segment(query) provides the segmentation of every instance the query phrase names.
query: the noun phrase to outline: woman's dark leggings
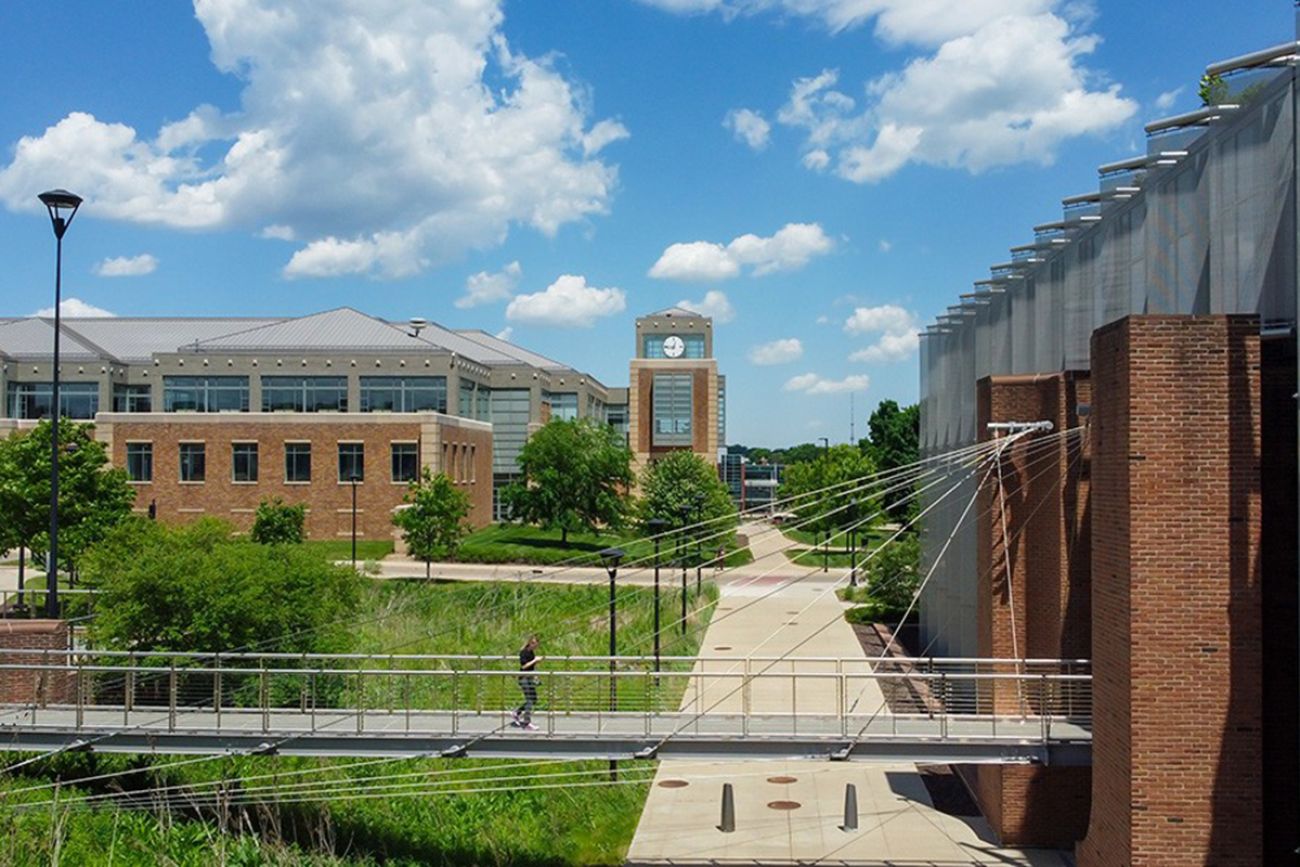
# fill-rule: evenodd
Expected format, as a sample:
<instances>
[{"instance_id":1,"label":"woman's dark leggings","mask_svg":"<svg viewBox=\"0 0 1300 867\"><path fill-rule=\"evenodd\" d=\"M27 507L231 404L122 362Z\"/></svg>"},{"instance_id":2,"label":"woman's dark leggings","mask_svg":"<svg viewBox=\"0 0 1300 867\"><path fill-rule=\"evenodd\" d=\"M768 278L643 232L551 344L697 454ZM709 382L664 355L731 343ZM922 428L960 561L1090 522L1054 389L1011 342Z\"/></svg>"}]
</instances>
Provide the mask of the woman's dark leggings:
<instances>
[{"instance_id":1,"label":"woman's dark leggings","mask_svg":"<svg viewBox=\"0 0 1300 867\"><path fill-rule=\"evenodd\" d=\"M537 684L534 678L525 677L518 679L524 697L524 701L515 712L516 716L525 724L530 723L532 711L538 700L537 691Z\"/></svg>"}]
</instances>

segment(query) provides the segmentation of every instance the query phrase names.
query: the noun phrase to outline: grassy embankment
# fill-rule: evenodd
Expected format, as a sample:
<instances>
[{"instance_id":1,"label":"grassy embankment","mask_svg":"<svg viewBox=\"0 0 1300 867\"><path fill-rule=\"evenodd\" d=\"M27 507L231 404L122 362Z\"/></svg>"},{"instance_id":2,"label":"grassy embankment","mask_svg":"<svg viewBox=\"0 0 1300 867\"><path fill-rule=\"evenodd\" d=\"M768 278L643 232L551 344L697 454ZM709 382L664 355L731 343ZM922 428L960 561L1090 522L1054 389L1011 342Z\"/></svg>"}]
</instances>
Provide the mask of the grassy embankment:
<instances>
[{"instance_id":1,"label":"grassy embankment","mask_svg":"<svg viewBox=\"0 0 1300 867\"><path fill-rule=\"evenodd\" d=\"M232 790L268 784L251 776L323 768L325 773L286 778L282 782L355 782L355 797L277 805L272 799L230 817L231 827L257 830L257 834L222 835L213 812L132 813L105 807L46 805L35 811L14 811L12 803L49 800L52 790L16 794L0 801L0 863L23 865L111 863L116 865L265 864L287 865L526 864L621 864L644 802L650 765L625 765L625 784L532 789L537 780L519 779L474 784L450 782L475 777L584 771L585 775L559 778L565 782L602 782L607 765L602 762L537 764L468 760L413 760L361 766L351 761L272 757L237 757L137 774L106 783L138 789L159 783L192 785L221 777L239 780ZM539 632L548 670L563 668L563 655L598 655L607 651L606 588L392 581L368 586L364 612L358 614L357 649L366 652L512 654L525 634ZM149 763L121 756L69 754L29 767L0 781L0 793L62 776L67 779ZM620 653L648 653L652 634L652 593L643 587L618 590ZM681 598L669 591L663 598L665 654L694 654L717 593L707 584L702 601L690 593L688 635L680 638L673 617ZM512 677L503 677L501 693L477 695L474 701L490 712L518 701ZM448 700L445 689L410 690L412 706L439 706ZM65 801L103 789L64 785L58 796ZM671 679L665 678L664 704L676 704ZM376 702L384 685L367 687L367 701ZM385 784L411 784L407 790L375 790ZM447 783L442 794L431 794L429 783ZM630 704L638 698L621 690L619 700ZM451 795L468 787L497 790ZM549 698L543 686L541 711Z\"/></svg>"},{"instance_id":2,"label":"grassy embankment","mask_svg":"<svg viewBox=\"0 0 1300 867\"><path fill-rule=\"evenodd\" d=\"M560 531L515 524L494 524L475 531L466 538L457 552L456 560L460 562L483 563L515 563L541 565L572 562L582 565L599 565L599 552L604 548L617 547L624 549L626 560L646 560L653 556L653 543L644 541L638 532L569 533L567 543L562 543ZM725 543L728 550L725 563L729 568L752 562L752 555L748 549L735 550L735 537L713 537L714 531L707 528L702 535L712 537L701 541L702 556L707 561L714 559L720 546ZM661 557L667 563L675 554L673 537L668 536L661 542ZM688 544L689 554L693 559L695 544Z\"/></svg>"}]
</instances>

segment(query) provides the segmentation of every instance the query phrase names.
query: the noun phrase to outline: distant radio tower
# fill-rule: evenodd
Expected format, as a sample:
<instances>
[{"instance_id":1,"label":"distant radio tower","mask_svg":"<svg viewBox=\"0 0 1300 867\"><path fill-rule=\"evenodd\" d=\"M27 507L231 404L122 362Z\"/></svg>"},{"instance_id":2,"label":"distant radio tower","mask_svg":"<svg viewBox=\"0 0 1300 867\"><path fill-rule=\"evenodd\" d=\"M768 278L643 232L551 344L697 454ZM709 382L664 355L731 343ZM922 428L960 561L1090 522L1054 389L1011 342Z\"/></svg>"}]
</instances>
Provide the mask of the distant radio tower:
<instances>
[{"instance_id":1,"label":"distant radio tower","mask_svg":"<svg viewBox=\"0 0 1300 867\"><path fill-rule=\"evenodd\" d=\"M850 444L856 445L855 424L855 396L853 392L850 392Z\"/></svg>"}]
</instances>

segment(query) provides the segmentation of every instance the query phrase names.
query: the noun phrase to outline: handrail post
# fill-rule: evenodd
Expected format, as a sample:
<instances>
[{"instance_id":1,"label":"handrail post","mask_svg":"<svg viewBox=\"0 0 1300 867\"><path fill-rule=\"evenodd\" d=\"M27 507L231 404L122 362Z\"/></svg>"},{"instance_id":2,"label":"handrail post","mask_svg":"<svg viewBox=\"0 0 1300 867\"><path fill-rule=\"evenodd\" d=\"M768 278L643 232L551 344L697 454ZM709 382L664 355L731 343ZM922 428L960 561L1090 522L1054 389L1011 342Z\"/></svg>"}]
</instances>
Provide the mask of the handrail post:
<instances>
[{"instance_id":1,"label":"handrail post","mask_svg":"<svg viewBox=\"0 0 1300 867\"><path fill-rule=\"evenodd\" d=\"M264 657L259 661L260 665L259 678L259 703L262 719L262 730L264 733L269 731L269 715L270 711L269 706L268 674L266 668L266 661Z\"/></svg>"},{"instance_id":2,"label":"handrail post","mask_svg":"<svg viewBox=\"0 0 1300 867\"><path fill-rule=\"evenodd\" d=\"M84 725L84 705L85 699L84 688L84 668L82 662L78 660L75 690L76 700L76 729L81 730Z\"/></svg>"},{"instance_id":3,"label":"handrail post","mask_svg":"<svg viewBox=\"0 0 1300 867\"><path fill-rule=\"evenodd\" d=\"M125 681L124 706L124 725L129 724L129 716L133 708L134 703L135 681L135 668L136 662L135 653L133 650L128 657L128 668Z\"/></svg>"},{"instance_id":4,"label":"handrail post","mask_svg":"<svg viewBox=\"0 0 1300 867\"><path fill-rule=\"evenodd\" d=\"M941 738L947 739L948 734L948 687L947 683L946 672L940 672L940 706Z\"/></svg>"},{"instance_id":5,"label":"handrail post","mask_svg":"<svg viewBox=\"0 0 1300 867\"><path fill-rule=\"evenodd\" d=\"M362 734L364 727L365 698L363 670L358 667L357 676L357 704L356 727L356 734Z\"/></svg>"},{"instance_id":6,"label":"handrail post","mask_svg":"<svg viewBox=\"0 0 1300 867\"><path fill-rule=\"evenodd\" d=\"M460 674L459 670L453 668L452 671L451 732L453 736L457 734L460 707L458 698L459 694L459 678Z\"/></svg>"},{"instance_id":7,"label":"handrail post","mask_svg":"<svg viewBox=\"0 0 1300 867\"><path fill-rule=\"evenodd\" d=\"M219 731L221 727L222 685L222 674L219 666L214 673L214 710L217 728Z\"/></svg>"},{"instance_id":8,"label":"handrail post","mask_svg":"<svg viewBox=\"0 0 1300 867\"><path fill-rule=\"evenodd\" d=\"M174 732L176 728L177 688L177 679L175 659L174 657L170 659L168 693L169 691L168 720L168 728L169 732Z\"/></svg>"}]
</instances>

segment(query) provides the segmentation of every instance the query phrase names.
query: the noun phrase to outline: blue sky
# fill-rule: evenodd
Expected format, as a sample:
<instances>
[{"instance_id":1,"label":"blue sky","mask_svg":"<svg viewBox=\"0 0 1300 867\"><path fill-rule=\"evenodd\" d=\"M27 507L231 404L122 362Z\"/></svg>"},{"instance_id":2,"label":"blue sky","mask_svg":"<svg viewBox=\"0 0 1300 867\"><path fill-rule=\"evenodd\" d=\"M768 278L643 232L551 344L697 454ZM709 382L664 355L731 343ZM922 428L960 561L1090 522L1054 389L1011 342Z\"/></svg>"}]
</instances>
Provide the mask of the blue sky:
<instances>
[{"instance_id":1,"label":"blue sky","mask_svg":"<svg viewBox=\"0 0 1300 867\"><path fill-rule=\"evenodd\" d=\"M1057 216L1060 197L1095 187L1097 165L1140 151L1145 120L1197 106L1196 82L1206 63L1292 39L1292 4L1267 0L1247 14L1203 1L1146 3L1064 0L392 0L203 0L167 3L66 2L0 5L0 77L7 93L0 128L0 315L27 314L50 305L53 241L34 193L62 185L88 199L65 244L65 297L118 315L301 314L346 304L390 319L424 316L454 327L482 327L593 373L609 385L625 384L634 316L686 300L717 316L716 352L729 379L728 441L768 445L848 436L851 392L862 433L867 410L882 398L916 399L915 332L1042 222Z\"/></svg>"}]
</instances>

